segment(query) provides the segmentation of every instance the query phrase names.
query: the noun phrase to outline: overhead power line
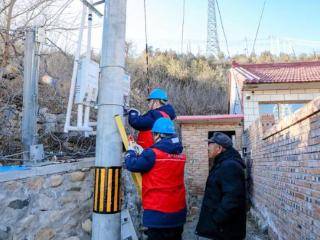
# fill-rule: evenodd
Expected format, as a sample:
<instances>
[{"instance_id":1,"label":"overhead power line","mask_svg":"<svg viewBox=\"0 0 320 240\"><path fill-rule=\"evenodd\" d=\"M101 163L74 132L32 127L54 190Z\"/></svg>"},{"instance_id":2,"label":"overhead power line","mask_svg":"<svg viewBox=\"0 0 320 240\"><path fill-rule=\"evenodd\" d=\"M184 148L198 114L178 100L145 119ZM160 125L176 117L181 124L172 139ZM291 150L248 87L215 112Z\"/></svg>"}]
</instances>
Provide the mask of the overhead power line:
<instances>
[{"instance_id":1,"label":"overhead power line","mask_svg":"<svg viewBox=\"0 0 320 240\"><path fill-rule=\"evenodd\" d=\"M146 0L144 0L144 15L145 31L145 46L146 68L146 77L147 83L148 93L150 92L150 88L149 71L149 56L148 43L147 26L147 13L146 4Z\"/></svg>"},{"instance_id":2,"label":"overhead power line","mask_svg":"<svg viewBox=\"0 0 320 240\"><path fill-rule=\"evenodd\" d=\"M260 26L264 12L266 3L267 0L265 0L263 4L263 6L260 17L257 29L255 36L255 37L251 53L251 56L254 52L255 46L257 37L259 32Z\"/></svg>"},{"instance_id":3,"label":"overhead power line","mask_svg":"<svg viewBox=\"0 0 320 240\"><path fill-rule=\"evenodd\" d=\"M181 37L181 53L183 53L184 36L184 29L185 13L185 0L183 0L182 19L182 25L181 32L182 30Z\"/></svg>"},{"instance_id":4,"label":"overhead power line","mask_svg":"<svg viewBox=\"0 0 320 240\"><path fill-rule=\"evenodd\" d=\"M224 36L225 41L228 55L229 59L230 57L230 53L227 39L224 27L221 13L219 5L218 0L216 0L218 11L221 25Z\"/></svg>"}]
</instances>

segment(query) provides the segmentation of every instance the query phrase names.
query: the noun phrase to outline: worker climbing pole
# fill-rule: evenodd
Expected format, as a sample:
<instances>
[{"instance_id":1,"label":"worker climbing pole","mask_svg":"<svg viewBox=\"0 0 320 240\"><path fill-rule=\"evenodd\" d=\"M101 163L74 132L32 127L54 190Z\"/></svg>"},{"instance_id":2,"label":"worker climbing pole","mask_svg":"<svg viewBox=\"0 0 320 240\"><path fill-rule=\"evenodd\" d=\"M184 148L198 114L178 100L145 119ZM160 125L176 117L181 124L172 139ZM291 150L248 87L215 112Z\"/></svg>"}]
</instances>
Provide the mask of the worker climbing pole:
<instances>
[{"instance_id":1,"label":"worker climbing pole","mask_svg":"<svg viewBox=\"0 0 320 240\"><path fill-rule=\"evenodd\" d=\"M103 240L105 239L120 240L121 236L120 231L120 226L121 196L120 192L121 188L120 180L121 172L122 146L121 141L114 118L115 115L123 115L123 94L121 84L124 75L125 53L125 36L126 14L126 0L109 0L105 2L102 46L100 67L101 71L101 75L99 88L98 109L96 161L94 196L94 207L92 233L92 240Z\"/></svg>"}]
</instances>

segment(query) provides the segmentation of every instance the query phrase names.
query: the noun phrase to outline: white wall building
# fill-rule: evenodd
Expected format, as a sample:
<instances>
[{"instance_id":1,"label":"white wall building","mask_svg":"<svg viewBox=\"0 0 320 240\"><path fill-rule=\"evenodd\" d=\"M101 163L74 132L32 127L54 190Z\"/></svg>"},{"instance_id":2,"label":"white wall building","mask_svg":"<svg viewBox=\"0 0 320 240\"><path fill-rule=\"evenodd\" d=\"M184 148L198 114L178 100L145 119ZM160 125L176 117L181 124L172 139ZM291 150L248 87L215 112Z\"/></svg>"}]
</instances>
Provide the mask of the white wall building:
<instances>
[{"instance_id":1,"label":"white wall building","mask_svg":"<svg viewBox=\"0 0 320 240\"><path fill-rule=\"evenodd\" d=\"M276 121L294 112L300 108L306 103L320 96L320 61L314 62L277 63L269 64L243 64L233 63L232 67L229 72L229 114L244 114L244 129L248 128L259 116L273 114Z\"/></svg>"}]
</instances>

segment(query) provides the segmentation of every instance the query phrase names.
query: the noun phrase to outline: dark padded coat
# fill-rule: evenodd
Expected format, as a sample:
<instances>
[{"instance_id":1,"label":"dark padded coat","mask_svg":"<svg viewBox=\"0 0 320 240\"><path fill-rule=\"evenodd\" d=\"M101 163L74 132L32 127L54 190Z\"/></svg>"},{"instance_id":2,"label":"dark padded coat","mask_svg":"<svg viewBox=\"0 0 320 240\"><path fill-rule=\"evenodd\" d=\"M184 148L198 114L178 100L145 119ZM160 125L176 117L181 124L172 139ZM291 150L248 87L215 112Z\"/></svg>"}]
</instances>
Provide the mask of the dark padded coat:
<instances>
[{"instance_id":1,"label":"dark padded coat","mask_svg":"<svg viewBox=\"0 0 320 240\"><path fill-rule=\"evenodd\" d=\"M245 165L239 153L234 148L229 148L215 159L215 164L210 171L206 184L205 192L200 214L199 221L196 230L196 235L218 240L241 240L245 238L246 230L246 201L245 178L245 172L244 174Z\"/></svg>"},{"instance_id":2,"label":"dark padded coat","mask_svg":"<svg viewBox=\"0 0 320 240\"><path fill-rule=\"evenodd\" d=\"M170 104L166 104L156 109L150 110L146 113L144 115L140 115L135 111L129 111L129 115L128 119L130 126L139 131L142 131L151 130L156 120L162 117L163 117L160 112L161 111L162 111L169 115L170 119L173 120L176 118L175 110L173 108Z\"/></svg>"}]
</instances>

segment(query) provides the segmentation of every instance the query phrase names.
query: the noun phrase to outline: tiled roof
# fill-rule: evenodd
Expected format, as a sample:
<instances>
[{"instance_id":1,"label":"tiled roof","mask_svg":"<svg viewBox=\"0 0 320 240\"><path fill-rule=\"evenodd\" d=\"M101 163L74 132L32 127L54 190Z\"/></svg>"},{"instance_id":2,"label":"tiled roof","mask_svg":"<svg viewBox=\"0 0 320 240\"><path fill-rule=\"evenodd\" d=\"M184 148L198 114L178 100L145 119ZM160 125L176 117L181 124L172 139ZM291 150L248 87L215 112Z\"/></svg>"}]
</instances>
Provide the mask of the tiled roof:
<instances>
[{"instance_id":1,"label":"tiled roof","mask_svg":"<svg viewBox=\"0 0 320 240\"><path fill-rule=\"evenodd\" d=\"M221 122L227 124L231 122L239 122L245 117L241 114L234 115L230 114L227 114L223 115L195 115L179 116L176 118L177 122L182 123L186 123L205 122Z\"/></svg>"},{"instance_id":2,"label":"tiled roof","mask_svg":"<svg viewBox=\"0 0 320 240\"><path fill-rule=\"evenodd\" d=\"M243 64L233 63L232 67L245 77L246 79L245 83L284 83L307 82L320 82L320 61L316 61L312 62L305 62L283 63L261 64Z\"/></svg>"}]
</instances>

